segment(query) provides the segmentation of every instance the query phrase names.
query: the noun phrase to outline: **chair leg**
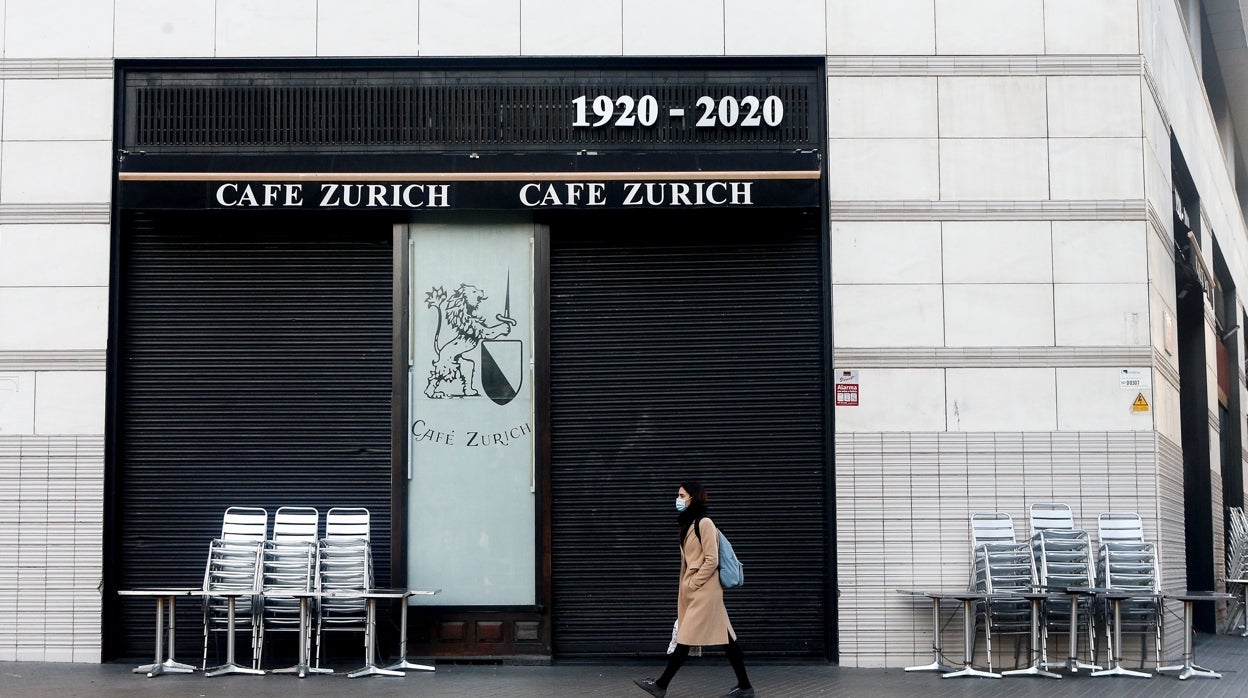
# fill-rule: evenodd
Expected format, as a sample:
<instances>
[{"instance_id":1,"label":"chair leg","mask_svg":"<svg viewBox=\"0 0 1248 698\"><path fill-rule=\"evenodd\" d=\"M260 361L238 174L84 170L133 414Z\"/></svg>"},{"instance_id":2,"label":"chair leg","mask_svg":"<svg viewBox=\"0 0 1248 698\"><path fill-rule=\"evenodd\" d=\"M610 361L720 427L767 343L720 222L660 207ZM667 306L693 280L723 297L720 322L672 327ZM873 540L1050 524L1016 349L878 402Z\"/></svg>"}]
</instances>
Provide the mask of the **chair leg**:
<instances>
[{"instance_id":1,"label":"chair leg","mask_svg":"<svg viewBox=\"0 0 1248 698\"><path fill-rule=\"evenodd\" d=\"M259 670L261 667L265 641L264 632L264 625L262 621L253 628L253 668Z\"/></svg>"},{"instance_id":2,"label":"chair leg","mask_svg":"<svg viewBox=\"0 0 1248 698\"><path fill-rule=\"evenodd\" d=\"M1110 620L1108 612L1104 618L1104 649L1106 649L1106 653L1109 658L1109 662L1113 662L1113 628L1109 627Z\"/></svg>"},{"instance_id":3,"label":"chair leg","mask_svg":"<svg viewBox=\"0 0 1248 698\"><path fill-rule=\"evenodd\" d=\"M318 615L316 626L316 654L315 665L317 669L321 669L322 639L322 622Z\"/></svg>"},{"instance_id":4,"label":"chair leg","mask_svg":"<svg viewBox=\"0 0 1248 698\"><path fill-rule=\"evenodd\" d=\"M990 614L990 609L985 606L985 620L984 624L985 632L985 643L988 672L993 672L992 651L992 632Z\"/></svg>"},{"instance_id":5,"label":"chair leg","mask_svg":"<svg viewBox=\"0 0 1248 698\"><path fill-rule=\"evenodd\" d=\"M1097 644L1096 625L1092 611L1091 604L1088 604L1084 615L1087 628L1087 636L1089 663L1094 666L1097 665Z\"/></svg>"},{"instance_id":6,"label":"chair leg","mask_svg":"<svg viewBox=\"0 0 1248 698\"><path fill-rule=\"evenodd\" d=\"M202 671L206 670L209 632L209 616L206 608L203 615L203 648L201 670Z\"/></svg>"},{"instance_id":7,"label":"chair leg","mask_svg":"<svg viewBox=\"0 0 1248 698\"><path fill-rule=\"evenodd\" d=\"M1161 625L1165 618L1158 617L1154 633L1156 654L1155 654L1157 666L1160 667L1162 663L1162 629Z\"/></svg>"}]
</instances>

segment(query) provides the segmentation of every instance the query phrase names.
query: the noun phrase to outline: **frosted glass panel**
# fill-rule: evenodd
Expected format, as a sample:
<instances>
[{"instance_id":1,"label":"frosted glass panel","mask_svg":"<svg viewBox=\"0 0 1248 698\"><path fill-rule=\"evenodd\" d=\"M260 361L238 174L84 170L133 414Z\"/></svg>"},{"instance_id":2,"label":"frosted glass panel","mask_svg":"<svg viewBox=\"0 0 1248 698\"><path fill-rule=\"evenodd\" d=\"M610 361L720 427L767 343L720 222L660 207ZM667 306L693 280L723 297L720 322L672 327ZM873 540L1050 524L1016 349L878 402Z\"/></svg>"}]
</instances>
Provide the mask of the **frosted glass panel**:
<instances>
[{"instance_id":1,"label":"frosted glass panel","mask_svg":"<svg viewBox=\"0 0 1248 698\"><path fill-rule=\"evenodd\" d=\"M409 490L408 495L408 580L414 588L441 588L437 597L414 597L413 604L448 605L527 605L535 603L535 520L532 366L532 224L430 225L411 225Z\"/></svg>"}]
</instances>

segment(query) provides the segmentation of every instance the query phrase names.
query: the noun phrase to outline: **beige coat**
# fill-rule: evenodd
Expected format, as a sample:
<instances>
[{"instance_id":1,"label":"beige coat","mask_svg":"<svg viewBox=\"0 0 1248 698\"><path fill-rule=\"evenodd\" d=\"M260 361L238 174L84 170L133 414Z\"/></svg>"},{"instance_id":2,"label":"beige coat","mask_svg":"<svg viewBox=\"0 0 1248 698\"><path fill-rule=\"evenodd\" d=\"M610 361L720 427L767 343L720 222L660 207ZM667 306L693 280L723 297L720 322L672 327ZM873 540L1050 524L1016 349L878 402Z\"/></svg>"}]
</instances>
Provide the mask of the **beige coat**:
<instances>
[{"instance_id":1,"label":"beige coat","mask_svg":"<svg viewBox=\"0 0 1248 698\"><path fill-rule=\"evenodd\" d=\"M726 645L729 638L736 639L723 600L723 592L718 573L718 531L711 518L702 518L699 524L701 542L691 527L682 545L681 573L678 601L678 643L693 646L707 646Z\"/></svg>"}]
</instances>

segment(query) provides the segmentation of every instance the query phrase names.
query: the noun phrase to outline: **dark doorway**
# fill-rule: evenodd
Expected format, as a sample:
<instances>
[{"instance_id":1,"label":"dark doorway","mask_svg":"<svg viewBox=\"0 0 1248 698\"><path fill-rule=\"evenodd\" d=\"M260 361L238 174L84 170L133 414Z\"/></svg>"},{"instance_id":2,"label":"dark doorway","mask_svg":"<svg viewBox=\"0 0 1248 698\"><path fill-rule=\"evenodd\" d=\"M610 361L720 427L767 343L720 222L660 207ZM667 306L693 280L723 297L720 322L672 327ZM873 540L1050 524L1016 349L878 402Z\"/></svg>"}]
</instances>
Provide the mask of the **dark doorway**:
<instances>
[{"instance_id":1,"label":"dark doorway","mask_svg":"<svg viewBox=\"0 0 1248 698\"><path fill-rule=\"evenodd\" d=\"M1180 379L1180 411L1183 464L1186 585L1190 590L1213 590L1215 581L1213 531L1213 485L1210 467L1210 435L1205 322L1205 298L1214 281L1200 251L1200 231L1199 196L1176 141L1172 138L1172 168L1175 206L1173 223L1175 250L1177 347ZM1202 632L1215 632L1216 620L1212 608L1196 608L1193 627Z\"/></svg>"}]
</instances>

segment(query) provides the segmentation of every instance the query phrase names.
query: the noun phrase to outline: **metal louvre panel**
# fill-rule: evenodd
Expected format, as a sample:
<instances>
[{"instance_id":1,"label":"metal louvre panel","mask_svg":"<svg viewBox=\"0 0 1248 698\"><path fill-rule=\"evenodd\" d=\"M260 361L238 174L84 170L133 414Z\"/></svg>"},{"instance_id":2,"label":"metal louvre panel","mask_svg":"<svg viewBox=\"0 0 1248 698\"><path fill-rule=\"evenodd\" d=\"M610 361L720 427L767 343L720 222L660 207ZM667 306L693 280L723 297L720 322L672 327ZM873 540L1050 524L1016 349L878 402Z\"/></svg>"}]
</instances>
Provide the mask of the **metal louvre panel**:
<instances>
[{"instance_id":1,"label":"metal louvre panel","mask_svg":"<svg viewBox=\"0 0 1248 698\"><path fill-rule=\"evenodd\" d=\"M825 476L820 251L817 223L798 216L677 217L669 215L641 220L621 218L606 228L596 220L591 234L554 226L551 247L551 403L554 644L558 657L663 655L675 617L679 559L674 499L681 480L698 479L709 488L711 516L730 538L745 568L746 586L724 592L729 613L748 653L822 656L825 652Z\"/></svg>"},{"instance_id":2,"label":"metal louvre panel","mask_svg":"<svg viewBox=\"0 0 1248 698\"><path fill-rule=\"evenodd\" d=\"M390 566L392 281L390 229L353 224L348 228L300 218L221 218L200 213L190 217L127 215L122 222L119 324L116 355L115 578L119 588L200 586L209 540L220 533L223 510L232 505L265 507L271 516L283 505L315 506L324 514L331 506L364 506L370 508L378 584L387 585ZM109 632L114 655L137 656L150 653L153 630L151 600L126 601ZM200 656L199 603L179 604L180 649L183 659Z\"/></svg>"},{"instance_id":3,"label":"metal louvre panel","mask_svg":"<svg viewBox=\"0 0 1248 698\"><path fill-rule=\"evenodd\" d=\"M627 147L637 149L700 149L725 145L748 150L819 146L819 73L808 68L774 66L767 70L685 69L666 67L661 70L577 69L574 75L522 70L418 70L328 71L238 70L167 72L132 71L126 78L127 100L133 107L123 146L146 152L192 152L225 148L232 152L304 151L327 152L441 152L453 148ZM653 96L657 109L652 126L641 128L615 127L610 119L600 128L575 125L574 101L585 96L587 124L600 121L590 104L598 96L634 100ZM739 113L728 127L715 118L724 98L731 98ZM761 105L772 96L782 105L783 117L766 124ZM611 108L612 117L643 118L638 107L615 102ZM686 110L682 118L667 117L672 108ZM735 126L748 117L753 126ZM691 128L703 116L708 121Z\"/></svg>"}]
</instances>

